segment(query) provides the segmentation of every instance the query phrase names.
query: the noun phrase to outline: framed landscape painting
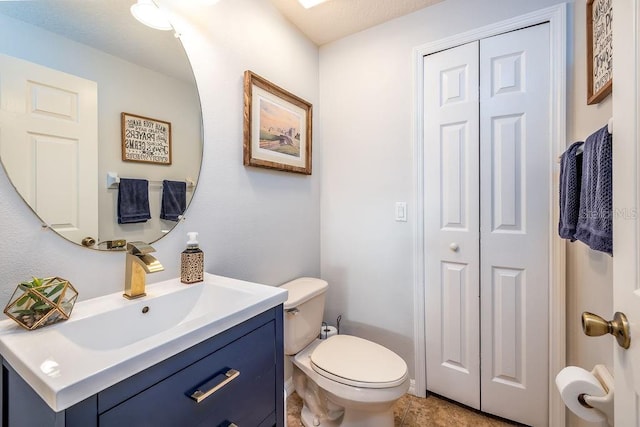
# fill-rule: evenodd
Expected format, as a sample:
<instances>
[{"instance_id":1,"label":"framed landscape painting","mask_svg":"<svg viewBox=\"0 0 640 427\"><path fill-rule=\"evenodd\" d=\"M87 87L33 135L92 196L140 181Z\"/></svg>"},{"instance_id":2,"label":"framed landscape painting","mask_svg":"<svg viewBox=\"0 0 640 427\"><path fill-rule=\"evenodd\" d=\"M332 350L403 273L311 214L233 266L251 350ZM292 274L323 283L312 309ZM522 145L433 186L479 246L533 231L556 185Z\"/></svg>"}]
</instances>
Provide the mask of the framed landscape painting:
<instances>
[{"instance_id":1,"label":"framed landscape painting","mask_svg":"<svg viewBox=\"0 0 640 427\"><path fill-rule=\"evenodd\" d=\"M310 175L312 170L311 158L312 142L312 105L308 102L277 86L252 72L247 70L244 75L244 138L243 145L244 155L243 159L244 165L268 168Z\"/></svg>"}]
</instances>

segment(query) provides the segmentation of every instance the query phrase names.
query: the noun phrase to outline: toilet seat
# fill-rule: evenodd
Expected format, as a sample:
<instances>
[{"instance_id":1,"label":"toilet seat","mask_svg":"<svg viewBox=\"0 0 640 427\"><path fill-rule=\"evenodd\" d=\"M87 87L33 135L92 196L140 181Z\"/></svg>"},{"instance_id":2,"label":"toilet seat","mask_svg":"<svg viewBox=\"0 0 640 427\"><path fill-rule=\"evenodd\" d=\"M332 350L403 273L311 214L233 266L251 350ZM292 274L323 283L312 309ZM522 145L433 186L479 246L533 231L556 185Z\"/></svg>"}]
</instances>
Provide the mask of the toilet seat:
<instances>
[{"instance_id":1,"label":"toilet seat","mask_svg":"<svg viewBox=\"0 0 640 427\"><path fill-rule=\"evenodd\" d=\"M408 378L407 366L403 359L390 350L380 345L364 339L347 335L336 335L321 342L313 351L310 357L312 370L329 379L351 386L365 388L388 388L400 385Z\"/></svg>"}]
</instances>

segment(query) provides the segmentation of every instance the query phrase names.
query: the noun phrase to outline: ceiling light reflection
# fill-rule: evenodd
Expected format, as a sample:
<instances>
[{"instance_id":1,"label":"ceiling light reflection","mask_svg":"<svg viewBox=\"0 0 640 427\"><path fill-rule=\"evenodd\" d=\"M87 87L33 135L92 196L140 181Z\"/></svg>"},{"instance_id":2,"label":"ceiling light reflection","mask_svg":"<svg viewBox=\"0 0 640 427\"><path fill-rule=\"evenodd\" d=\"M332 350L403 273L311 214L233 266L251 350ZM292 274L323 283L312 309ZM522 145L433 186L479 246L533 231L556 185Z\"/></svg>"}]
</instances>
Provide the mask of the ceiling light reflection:
<instances>
[{"instance_id":1,"label":"ceiling light reflection","mask_svg":"<svg viewBox=\"0 0 640 427\"><path fill-rule=\"evenodd\" d=\"M304 8L308 9L318 5L327 1L329 0L298 0L299 2Z\"/></svg>"},{"instance_id":2,"label":"ceiling light reflection","mask_svg":"<svg viewBox=\"0 0 640 427\"><path fill-rule=\"evenodd\" d=\"M151 0L139 0L131 6L130 10L132 15L141 23L152 28L160 30L171 30L172 26L164 12Z\"/></svg>"}]
</instances>

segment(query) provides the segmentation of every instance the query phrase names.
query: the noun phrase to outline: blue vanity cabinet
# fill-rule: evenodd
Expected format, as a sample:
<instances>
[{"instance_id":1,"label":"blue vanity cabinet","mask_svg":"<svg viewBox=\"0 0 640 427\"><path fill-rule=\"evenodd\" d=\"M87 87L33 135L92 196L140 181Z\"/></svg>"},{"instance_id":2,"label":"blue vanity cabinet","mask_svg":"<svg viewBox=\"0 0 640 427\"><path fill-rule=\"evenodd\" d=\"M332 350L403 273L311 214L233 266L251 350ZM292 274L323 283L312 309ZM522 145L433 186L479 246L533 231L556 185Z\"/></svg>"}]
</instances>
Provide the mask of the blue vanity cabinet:
<instances>
[{"instance_id":1,"label":"blue vanity cabinet","mask_svg":"<svg viewBox=\"0 0 640 427\"><path fill-rule=\"evenodd\" d=\"M227 426L233 423L241 427L284 426L283 375L282 305L280 305L227 330L102 391L57 414L4 362L2 381L2 427L42 426L79 427L135 427ZM204 393L217 387L216 391L197 402L192 396L198 390Z\"/></svg>"}]
</instances>

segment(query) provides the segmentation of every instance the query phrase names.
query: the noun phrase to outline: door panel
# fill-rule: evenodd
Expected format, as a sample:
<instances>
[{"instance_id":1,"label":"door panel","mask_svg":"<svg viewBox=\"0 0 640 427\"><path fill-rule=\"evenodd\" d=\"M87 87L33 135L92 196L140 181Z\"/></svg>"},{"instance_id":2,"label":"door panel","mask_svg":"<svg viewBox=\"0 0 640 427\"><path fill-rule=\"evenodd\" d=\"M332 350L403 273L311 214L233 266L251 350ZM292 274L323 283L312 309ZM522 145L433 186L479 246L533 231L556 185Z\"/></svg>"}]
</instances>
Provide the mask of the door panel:
<instances>
[{"instance_id":1,"label":"door panel","mask_svg":"<svg viewBox=\"0 0 640 427\"><path fill-rule=\"evenodd\" d=\"M479 260L478 131L479 127L478 80L478 43L475 42L426 57L424 61L425 79L425 148L425 216L426 324L427 387L431 392L438 393L477 409L480 407L479 368L479 305Z\"/></svg>"},{"instance_id":2,"label":"door panel","mask_svg":"<svg viewBox=\"0 0 640 427\"><path fill-rule=\"evenodd\" d=\"M542 426L548 424L548 344L549 240L553 231L549 229L551 210L549 193L551 172L550 157L550 129L549 24L544 24L480 40L480 92L481 114L480 124L481 262L481 410L530 425Z\"/></svg>"},{"instance_id":3,"label":"door panel","mask_svg":"<svg viewBox=\"0 0 640 427\"><path fill-rule=\"evenodd\" d=\"M523 380L524 366L523 354L526 349L523 340L524 335L523 308L526 302L522 300L526 293L526 281L525 272L521 269L499 268L494 267L492 276L491 293L493 298L491 318L484 320L490 322L494 339L494 346L491 375L495 381L507 385L524 388Z\"/></svg>"},{"instance_id":4,"label":"door panel","mask_svg":"<svg viewBox=\"0 0 640 427\"><path fill-rule=\"evenodd\" d=\"M441 200L441 210L442 228L452 230L456 229L463 230L468 229L468 222L469 208L466 203L465 196L467 192L465 180L466 172L464 168L464 155L469 142L466 137L467 131L466 123L456 123L442 126L441 131L440 165L442 172L441 184L443 191L440 192Z\"/></svg>"},{"instance_id":5,"label":"door panel","mask_svg":"<svg viewBox=\"0 0 640 427\"><path fill-rule=\"evenodd\" d=\"M493 136L490 141L491 147L491 160L493 167L491 188L492 194L491 229L493 233L514 232L524 232L523 209L523 201L526 197L526 188L523 184L521 172L525 169L522 163L523 121L523 114L495 117L491 122Z\"/></svg>"},{"instance_id":6,"label":"door panel","mask_svg":"<svg viewBox=\"0 0 640 427\"><path fill-rule=\"evenodd\" d=\"M73 122L77 121L78 115L78 93L59 87L52 87L39 82L27 81L28 93L29 93L28 104L28 109L33 116L49 117L51 118Z\"/></svg>"},{"instance_id":7,"label":"door panel","mask_svg":"<svg viewBox=\"0 0 640 427\"><path fill-rule=\"evenodd\" d=\"M61 232L65 229L72 229L74 225L79 223L79 202L77 197L79 190L79 150L77 139L71 139L40 135L30 135L34 149L35 171L35 188L36 194L34 208L42 218L46 218L48 223L55 226L56 231Z\"/></svg>"},{"instance_id":8,"label":"door panel","mask_svg":"<svg viewBox=\"0 0 640 427\"><path fill-rule=\"evenodd\" d=\"M469 360L469 356L465 350L465 313L464 309L467 303L465 300L465 290L468 286L468 265L444 262L442 264L442 300L439 305L443 308L441 318L443 329L443 336L447 338L443 340L441 360L443 367L450 368L468 374Z\"/></svg>"}]
</instances>

